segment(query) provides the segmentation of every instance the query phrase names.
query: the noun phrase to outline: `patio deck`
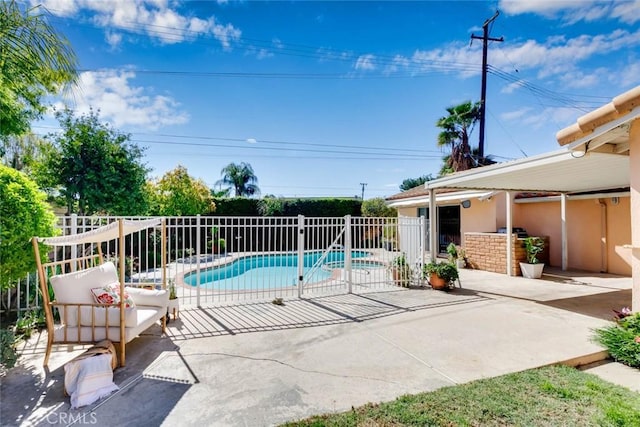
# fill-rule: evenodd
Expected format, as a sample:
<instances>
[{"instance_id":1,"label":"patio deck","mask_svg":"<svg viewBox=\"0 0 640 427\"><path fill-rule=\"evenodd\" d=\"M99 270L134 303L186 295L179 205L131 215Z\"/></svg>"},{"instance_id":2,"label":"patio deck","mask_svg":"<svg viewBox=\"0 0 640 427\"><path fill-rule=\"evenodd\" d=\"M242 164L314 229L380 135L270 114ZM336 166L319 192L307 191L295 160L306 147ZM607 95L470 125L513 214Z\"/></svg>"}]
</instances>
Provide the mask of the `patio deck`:
<instances>
[{"instance_id":1,"label":"patio deck","mask_svg":"<svg viewBox=\"0 0 640 427\"><path fill-rule=\"evenodd\" d=\"M62 396L63 364L83 349L79 346L55 346L48 373L41 368L45 336L37 335L23 348L20 362L2 381L1 425L68 424L69 419L97 420L99 425L272 425L317 413L340 411L366 403L393 399L403 394L434 390L441 387L573 359L596 360L602 357L601 349L590 341L592 328L606 325L612 309L630 304L631 278L553 271L543 280L529 280L480 271L462 270L462 288L449 293L417 288L368 293L285 300L283 306L263 303L181 308L180 319L169 323L167 336L161 336L159 326L154 326L128 346L127 366L116 370L113 379L122 389L108 398L80 410L69 410L69 399Z\"/></svg>"}]
</instances>

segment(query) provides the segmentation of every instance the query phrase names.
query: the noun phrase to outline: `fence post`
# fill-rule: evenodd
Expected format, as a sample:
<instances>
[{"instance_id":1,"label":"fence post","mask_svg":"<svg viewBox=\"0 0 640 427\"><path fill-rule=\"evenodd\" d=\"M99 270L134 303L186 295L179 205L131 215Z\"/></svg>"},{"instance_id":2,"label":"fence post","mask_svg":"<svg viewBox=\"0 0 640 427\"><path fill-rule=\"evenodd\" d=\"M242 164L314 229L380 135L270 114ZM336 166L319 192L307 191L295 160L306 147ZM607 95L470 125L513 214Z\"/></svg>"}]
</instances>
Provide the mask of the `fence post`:
<instances>
[{"instance_id":1,"label":"fence post","mask_svg":"<svg viewBox=\"0 0 640 427\"><path fill-rule=\"evenodd\" d=\"M352 292L352 252L351 219L351 215L346 215L344 218L345 234L344 232L345 239L345 243L344 247L345 255L344 266L347 277L347 291L350 295Z\"/></svg>"},{"instance_id":2,"label":"fence post","mask_svg":"<svg viewBox=\"0 0 640 427\"><path fill-rule=\"evenodd\" d=\"M304 234L305 228L305 217L302 215L298 215L298 227L297 254L298 290L298 298L301 298L303 293L304 269L304 250L305 238Z\"/></svg>"},{"instance_id":3,"label":"fence post","mask_svg":"<svg viewBox=\"0 0 640 427\"><path fill-rule=\"evenodd\" d=\"M419 283L422 279L422 275L423 267L425 263L425 257L427 249L428 240L427 237L427 233L425 229L427 224L426 225L426 220L424 216L419 217L419 225L420 247L420 253L418 269L418 273Z\"/></svg>"},{"instance_id":4,"label":"fence post","mask_svg":"<svg viewBox=\"0 0 640 427\"><path fill-rule=\"evenodd\" d=\"M78 218L76 213L70 215L69 234L73 235L77 234L77 220ZM77 245L71 245L70 249L70 253L71 259L77 259ZM71 271L76 271L76 262L71 263Z\"/></svg>"},{"instance_id":5,"label":"fence post","mask_svg":"<svg viewBox=\"0 0 640 427\"><path fill-rule=\"evenodd\" d=\"M196 254L197 258L196 265L196 279L197 287L196 285L197 306L201 308L201 287L200 283L201 275L201 266L200 257L201 251L200 247L201 243L201 218L200 214L197 214L196 219Z\"/></svg>"}]
</instances>

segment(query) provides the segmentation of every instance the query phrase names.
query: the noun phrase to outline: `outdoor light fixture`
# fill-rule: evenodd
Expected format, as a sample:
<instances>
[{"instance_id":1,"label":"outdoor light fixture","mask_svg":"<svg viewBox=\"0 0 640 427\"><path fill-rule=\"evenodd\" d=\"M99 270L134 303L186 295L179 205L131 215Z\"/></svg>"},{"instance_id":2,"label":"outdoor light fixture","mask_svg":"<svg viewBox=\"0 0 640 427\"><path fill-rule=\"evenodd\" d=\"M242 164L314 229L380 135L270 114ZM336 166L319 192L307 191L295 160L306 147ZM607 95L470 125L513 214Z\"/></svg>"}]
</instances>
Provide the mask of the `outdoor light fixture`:
<instances>
[{"instance_id":1,"label":"outdoor light fixture","mask_svg":"<svg viewBox=\"0 0 640 427\"><path fill-rule=\"evenodd\" d=\"M461 206L464 208L469 208L471 205L471 201L469 200L464 200L461 202Z\"/></svg>"}]
</instances>

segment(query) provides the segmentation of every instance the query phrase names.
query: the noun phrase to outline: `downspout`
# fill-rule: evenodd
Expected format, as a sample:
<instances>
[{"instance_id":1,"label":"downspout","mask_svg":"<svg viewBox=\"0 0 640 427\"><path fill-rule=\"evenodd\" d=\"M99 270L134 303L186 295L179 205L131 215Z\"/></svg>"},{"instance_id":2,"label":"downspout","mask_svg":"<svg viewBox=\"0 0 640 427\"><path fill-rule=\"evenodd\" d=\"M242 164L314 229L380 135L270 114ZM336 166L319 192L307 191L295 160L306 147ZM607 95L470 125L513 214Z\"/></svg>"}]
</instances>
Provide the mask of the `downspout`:
<instances>
[{"instance_id":1,"label":"downspout","mask_svg":"<svg viewBox=\"0 0 640 427\"><path fill-rule=\"evenodd\" d=\"M603 199L597 199L600 206L601 221L600 230L600 234L601 266L601 273L608 273L608 264L607 223L607 205Z\"/></svg>"}]
</instances>

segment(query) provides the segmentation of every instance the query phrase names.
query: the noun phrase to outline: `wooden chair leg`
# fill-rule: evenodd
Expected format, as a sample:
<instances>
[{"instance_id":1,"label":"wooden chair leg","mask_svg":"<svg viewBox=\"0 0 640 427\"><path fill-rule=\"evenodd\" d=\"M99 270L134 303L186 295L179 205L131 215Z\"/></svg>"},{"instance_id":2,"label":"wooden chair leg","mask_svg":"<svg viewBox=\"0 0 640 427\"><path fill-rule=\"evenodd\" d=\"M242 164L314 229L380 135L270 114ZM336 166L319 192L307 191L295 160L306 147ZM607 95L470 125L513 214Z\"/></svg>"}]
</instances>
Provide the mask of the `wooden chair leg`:
<instances>
[{"instance_id":1,"label":"wooden chair leg","mask_svg":"<svg viewBox=\"0 0 640 427\"><path fill-rule=\"evenodd\" d=\"M43 366L45 367L49 366L48 365L49 358L52 350L52 344L48 342L47 346L44 361Z\"/></svg>"}]
</instances>

